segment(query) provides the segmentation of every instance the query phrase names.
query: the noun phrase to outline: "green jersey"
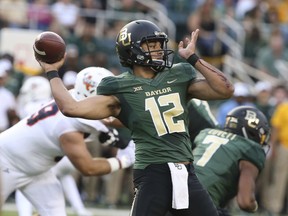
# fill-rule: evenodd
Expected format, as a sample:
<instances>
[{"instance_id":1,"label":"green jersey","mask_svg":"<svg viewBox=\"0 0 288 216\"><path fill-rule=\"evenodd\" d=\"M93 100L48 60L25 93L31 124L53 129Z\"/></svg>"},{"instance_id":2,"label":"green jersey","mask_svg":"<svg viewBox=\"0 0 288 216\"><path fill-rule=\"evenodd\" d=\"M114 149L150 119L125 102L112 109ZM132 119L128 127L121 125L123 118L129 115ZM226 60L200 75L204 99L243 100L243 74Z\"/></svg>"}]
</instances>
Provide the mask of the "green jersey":
<instances>
[{"instance_id":1,"label":"green jersey","mask_svg":"<svg viewBox=\"0 0 288 216\"><path fill-rule=\"evenodd\" d=\"M136 145L136 160L134 166L135 169L143 169L150 164L158 164L172 162L193 161L191 144L188 131L187 94L187 89L190 82L196 78L196 73L194 69L190 64L184 63L175 64L171 69L166 69L162 72L158 72L153 79L149 79L135 76L130 72L126 72L118 76L112 77L107 77L102 80L97 89L98 94L105 95L113 95L117 97L121 104L121 112L117 118L128 128L131 130L131 135Z\"/></svg>"},{"instance_id":2,"label":"green jersey","mask_svg":"<svg viewBox=\"0 0 288 216\"><path fill-rule=\"evenodd\" d=\"M218 207L224 207L230 199L236 196L238 187L238 181L240 173L239 170L239 161L243 160L248 161L255 165L260 171L263 169L265 161L265 153L260 144L238 135L226 132L222 130L209 128L202 130L195 139L196 147L193 152L195 161L194 162L196 173L200 181L209 193L214 203Z\"/></svg>"},{"instance_id":3,"label":"green jersey","mask_svg":"<svg viewBox=\"0 0 288 216\"><path fill-rule=\"evenodd\" d=\"M210 128L214 128L218 127L218 123L217 121L211 112L210 107L207 101L205 101L197 99L192 99L188 102L189 122L189 132L191 141L194 149L195 145L194 144L194 140L197 134L203 129Z\"/></svg>"}]
</instances>

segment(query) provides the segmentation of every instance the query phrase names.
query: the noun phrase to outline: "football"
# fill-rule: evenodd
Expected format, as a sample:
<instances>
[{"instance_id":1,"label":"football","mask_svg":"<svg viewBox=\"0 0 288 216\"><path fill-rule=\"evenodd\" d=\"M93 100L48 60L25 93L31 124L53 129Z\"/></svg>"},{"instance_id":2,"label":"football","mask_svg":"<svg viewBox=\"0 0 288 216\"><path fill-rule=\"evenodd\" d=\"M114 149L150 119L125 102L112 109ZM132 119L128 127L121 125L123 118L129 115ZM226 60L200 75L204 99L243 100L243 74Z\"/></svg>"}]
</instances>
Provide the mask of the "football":
<instances>
[{"instance_id":1,"label":"football","mask_svg":"<svg viewBox=\"0 0 288 216\"><path fill-rule=\"evenodd\" d=\"M50 31L46 31L41 33L36 37L33 47L34 53L36 60L38 60L51 64L56 62L63 58L65 54L66 48L65 42L62 37L55 33Z\"/></svg>"}]
</instances>

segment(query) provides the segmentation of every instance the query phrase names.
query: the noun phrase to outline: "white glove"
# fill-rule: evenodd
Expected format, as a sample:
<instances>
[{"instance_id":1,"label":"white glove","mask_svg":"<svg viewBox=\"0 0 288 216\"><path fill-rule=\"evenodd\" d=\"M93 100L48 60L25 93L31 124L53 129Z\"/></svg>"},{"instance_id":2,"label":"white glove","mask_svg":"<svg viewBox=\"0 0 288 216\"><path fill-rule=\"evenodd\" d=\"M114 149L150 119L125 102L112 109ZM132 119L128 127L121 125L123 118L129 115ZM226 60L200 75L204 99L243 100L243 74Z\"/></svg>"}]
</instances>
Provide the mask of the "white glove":
<instances>
[{"instance_id":1,"label":"white glove","mask_svg":"<svg viewBox=\"0 0 288 216\"><path fill-rule=\"evenodd\" d=\"M125 149L118 149L117 153L116 158L120 160L122 170L123 169L129 167L134 164L135 160L135 145L134 141L131 140L128 145Z\"/></svg>"}]
</instances>

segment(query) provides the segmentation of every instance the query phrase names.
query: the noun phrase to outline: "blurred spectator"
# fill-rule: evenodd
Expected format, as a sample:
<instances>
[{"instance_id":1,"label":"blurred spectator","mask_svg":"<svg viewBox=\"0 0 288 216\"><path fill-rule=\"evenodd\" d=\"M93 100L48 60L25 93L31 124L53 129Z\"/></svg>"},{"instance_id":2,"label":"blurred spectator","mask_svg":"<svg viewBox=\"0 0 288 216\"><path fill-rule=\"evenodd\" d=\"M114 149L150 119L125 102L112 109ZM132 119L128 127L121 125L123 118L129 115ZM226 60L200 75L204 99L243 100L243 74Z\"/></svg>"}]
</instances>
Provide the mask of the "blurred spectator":
<instances>
[{"instance_id":1,"label":"blurred spectator","mask_svg":"<svg viewBox=\"0 0 288 216\"><path fill-rule=\"evenodd\" d=\"M271 101L271 97L272 85L267 81L259 81L255 84L254 88L255 92L255 104L258 109L263 112L263 113L267 118L270 122L270 119L273 113L274 109L274 105L272 105Z\"/></svg>"},{"instance_id":2,"label":"blurred spectator","mask_svg":"<svg viewBox=\"0 0 288 216\"><path fill-rule=\"evenodd\" d=\"M261 48L257 53L255 62L257 68L275 77L276 78L281 78L283 76L277 67L277 62L282 60L283 61L288 61L288 48L286 47L285 47L283 35L282 34L278 27L277 29L273 30L269 39L268 44L267 46Z\"/></svg>"},{"instance_id":3,"label":"blurred spectator","mask_svg":"<svg viewBox=\"0 0 288 216\"><path fill-rule=\"evenodd\" d=\"M285 41L287 45L288 43L288 12L287 14L288 8L288 1L286 0L279 0L277 6L277 11L279 19L280 26L281 30L284 35Z\"/></svg>"},{"instance_id":4,"label":"blurred spectator","mask_svg":"<svg viewBox=\"0 0 288 216\"><path fill-rule=\"evenodd\" d=\"M16 100L14 96L5 86L8 76L8 74L5 68L1 67L1 64L0 66L0 96L1 100L0 109L0 132L1 132L7 129L18 121L19 121L19 119L15 110L16 110Z\"/></svg>"},{"instance_id":5,"label":"blurred spectator","mask_svg":"<svg viewBox=\"0 0 288 216\"><path fill-rule=\"evenodd\" d=\"M71 32L75 31L74 30L74 28L78 20L79 16L79 8L75 1L73 0L58 0L50 6L52 7L51 9L54 17L59 24L64 28L65 28Z\"/></svg>"},{"instance_id":6,"label":"blurred spectator","mask_svg":"<svg viewBox=\"0 0 288 216\"><path fill-rule=\"evenodd\" d=\"M221 14L231 16L229 17L235 18L235 10L236 4L238 0L215 0L215 2L217 9Z\"/></svg>"},{"instance_id":7,"label":"blurred spectator","mask_svg":"<svg viewBox=\"0 0 288 216\"><path fill-rule=\"evenodd\" d=\"M16 28L27 28L28 24L28 19L27 14L28 8L28 4L26 0L1 0L0 3L0 11L1 17L3 20L3 21L7 23L7 27Z\"/></svg>"},{"instance_id":8,"label":"blurred spectator","mask_svg":"<svg viewBox=\"0 0 288 216\"><path fill-rule=\"evenodd\" d=\"M271 24L278 24L279 22L279 15L276 8L275 9L275 5L269 5L267 9L264 14L264 19L262 20L266 23Z\"/></svg>"},{"instance_id":9,"label":"blurred spectator","mask_svg":"<svg viewBox=\"0 0 288 216\"><path fill-rule=\"evenodd\" d=\"M100 43L96 37L95 38L95 34L96 28L95 30L95 25L87 23L83 23L83 25L70 37L66 38L67 44L73 44L78 48L78 52L80 67L83 68L90 66L95 66L94 63L94 58L98 50L98 47Z\"/></svg>"},{"instance_id":10,"label":"blurred spectator","mask_svg":"<svg viewBox=\"0 0 288 216\"><path fill-rule=\"evenodd\" d=\"M127 12L138 12L137 4L135 0L120 0L119 8L116 8L120 11Z\"/></svg>"},{"instance_id":11,"label":"blurred spectator","mask_svg":"<svg viewBox=\"0 0 288 216\"><path fill-rule=\"evenodd\" d=\"M246 28L244 25L245 31L245 39L244 43L243 60L249 65L255 67L255 57L261 48L265 45L265 41L262 35L261 30L258 25L256 25L252 23L249 24L251 25L246 25Z\"/></svg>"},{"instance_id":12,"label":"blurred spectator","mask_svg":"<svg viewBox=\"0 0 288 216\"><path fill-rule=\"evenodd\" d=\"M288 21L288 12L287 14L288 8L288 1L286 0L279 0L275 6L276 8L280 23L285 24L287 25Z\"/></svg>"},{"instance_id":13,"label":"blurred spectator","mask_svg":"<svg viewBox=\"0 0 288 216\"><path fill-rule=\"evenodd\" d=\"M288 171L287 167L288 159L288 102L286 101L278 105L271 119L272 133L271 132L270 145L271 147L267 161L268 162L270 170L266 172L269 173L268 179L270 180L267 185L263 188L263 205L266 210L272 215L278 215L287 213L284 207L286 204L285 198L287 195Z\"/></svg>"},{"instance_id":14,"label":"blurred spectator","mask_svg":"<svg viewBox=\"0 0 288 216\"><path fill-rule=\"evenodd\" d=\"M199 27L200 30L197 42L197 50L204 59L211 64L218 68L222 68L223 56L228 53L229 47L220 40L217 36L218 27L217 24L220 16L217 12L215 7L214 0L206 0L195 12L190 15L187 21L188 31L189 33L193 31ZM205 16L202 15L205 14Z\"/></svg>"},{"instance_id":15,"label":"blurred spectator","mask_svg":"<svg viewBox=\"0 0 288 216\"><path fill-rule=\"evenodd\" d=\"M94 13L90 10L100 9L104 9L103 6L100 1L92 0L83 0L81 1L80 2L80 9L82 10L83 14L81 14L81 18L80 16L81 21L86 22L90 24L94 24L95 25L97 21L97 18L96 18Z\"/></svg>"},{"instance_id":16,"label":"blurred spectator","mask_svg":"<svg viewBox=\"0 0 288 216\"><path fill-rule=\"evenodd\" d=\"M28 18L30 22L30 28L38 29L44 31L48 30L53 18L50 9L49 0L33 0L30 4L28 10Z\"/></svg>"},{"instance_id":17,"label":"blurred spectator","mask_svg":"<svg viewBox=\"0 0 288 216\"><path fill-rule=\"evenodd\" d=\"M68 43L66 46L66 59L64 64L59 71L59 74L60 78L63 78L65 72L68 71L73 71L78 72L81 70L79 56L79 52L78 47L74 44Z\"/></svg>"},{"instance_id":18,"label":"blurred spectator","mask_svg":"<svg viewBox=\"0 0 288 216\"><path fill-rule=\"evenodd\" d=\"M288 90L286 86L286 84L279 84L275 86L272 88L271 97L272 95L271 99L271 103L274 107L275 108L280 104L283 102L287 101L288 99Z\"/></svg>"},{"instance_id":19,"label":"blurred spectator","mask_svg":"<svg viewBox=\"0 0 288 216\"><path fill-rule=\"evenodd\" d=\"M236 19L240 21L243 20L247 12L253 9L257 4L257 0L238 0L235 7L235 15Z\"/></svg>"},{"instance_id":20,"label":"blurred spectator","mask_svg":"<svg viewBox=\"0 0 288 216\"><path fill-rule=\"evenodd\" d=\"M14 66L14 59L13 55L7 53L3 53L0 59L0 68L1 68L5 69L8 75L6 80L5 87L13 93L15 97L18 95L21 87L25 78L25 74L20 71L16 70Z\"/></svg>"},{"instance_id":21,"label":"blurred spectator","mask_svg":"<svg viewBox=\"0 0 288 216\"><path fill-rule=\"evenodd\" d=\"M243 82L238 82L233 84L235 89L234 94L232 98L226 101L219 106L216 117L220 127L223 127L225 123L227 113L234 108L241 105L254 106L256 105L252 102L252 97L251 86Z\"/></svg>"},{"instance_id":22,"label":"blurred spectator","mask_svg":"<svg viewBox=\"0 0 288 216\"><path fill-rule=\"evenodd\" d=\"M179 1L171 0L166 0L165 3L164 3L167 9L168 13L168 17L175 23L176 31L176 41L180 41L187 33L187 17L189 17L189 14L194 13L199 6L203 3L203 0L192 0L194 1L188 0L183 0Z\"/></svg>"}]
</instances>

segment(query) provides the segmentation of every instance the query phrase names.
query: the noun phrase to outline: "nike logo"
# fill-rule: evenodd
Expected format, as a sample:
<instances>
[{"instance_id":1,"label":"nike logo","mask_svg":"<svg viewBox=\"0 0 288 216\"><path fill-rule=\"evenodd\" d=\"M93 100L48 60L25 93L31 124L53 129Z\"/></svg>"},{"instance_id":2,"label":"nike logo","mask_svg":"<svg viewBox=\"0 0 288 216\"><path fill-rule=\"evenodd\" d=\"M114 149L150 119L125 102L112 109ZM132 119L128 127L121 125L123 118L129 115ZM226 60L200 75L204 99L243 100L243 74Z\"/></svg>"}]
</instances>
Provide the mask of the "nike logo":
<instances>
[{"instance_id":1,"label":"nike logo","mask_svg":"<svg viewBox=\"0 0 288 216\"><path fill-rule=\"evenodd\" d=\"M176 77L176 79L169 81L166 82L169 84L170 84L176 81L177 79Z\"/></svg>"}]
</instances>

